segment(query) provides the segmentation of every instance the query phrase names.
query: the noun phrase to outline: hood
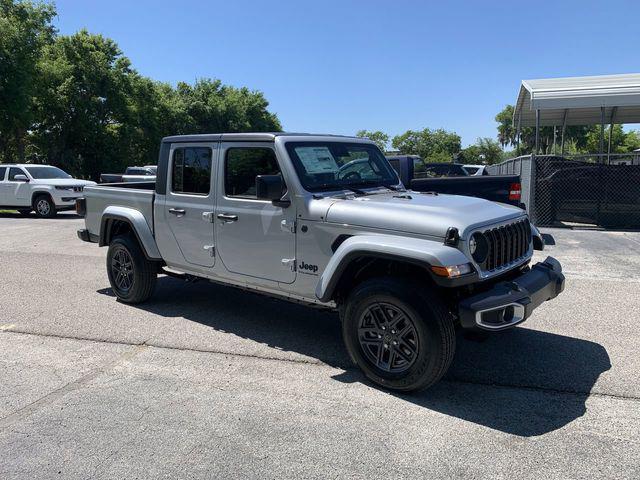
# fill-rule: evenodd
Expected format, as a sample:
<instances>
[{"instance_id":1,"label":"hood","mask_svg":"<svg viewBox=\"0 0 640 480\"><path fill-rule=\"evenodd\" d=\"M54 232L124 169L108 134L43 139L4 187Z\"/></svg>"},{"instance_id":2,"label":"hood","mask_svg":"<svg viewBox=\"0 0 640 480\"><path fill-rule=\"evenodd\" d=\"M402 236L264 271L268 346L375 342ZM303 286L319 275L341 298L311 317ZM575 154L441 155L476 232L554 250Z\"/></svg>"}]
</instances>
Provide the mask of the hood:
<instances>
[{"instance_id":1,"label":"hood","mask_svg":"<svg viewBox=\"0 0 640 480\"><path fill-rule=\"evenodd\" d=\"M62 186L84 186L95 185L96 183L92 181L82 180L71 178L65 179L32 179L30 183L43 185Z\"/></svg>"},{"instance_id":2,"label":"hood","mask_svg":"<svg viewBox=\"0 0 640 480\"><path fill-rule=\"evenodd\" d=\"M525 212L519 208L474 197L440 194L436 195L413 192L389 193L349 198L337 201L331 205L325 218L328 222L391 230L422 235L444 237L450 227L456 227L464 238L466 230L496 223L523 216ZM397 198L402 195L411 198Z\"/></svg>"}]
</instances>

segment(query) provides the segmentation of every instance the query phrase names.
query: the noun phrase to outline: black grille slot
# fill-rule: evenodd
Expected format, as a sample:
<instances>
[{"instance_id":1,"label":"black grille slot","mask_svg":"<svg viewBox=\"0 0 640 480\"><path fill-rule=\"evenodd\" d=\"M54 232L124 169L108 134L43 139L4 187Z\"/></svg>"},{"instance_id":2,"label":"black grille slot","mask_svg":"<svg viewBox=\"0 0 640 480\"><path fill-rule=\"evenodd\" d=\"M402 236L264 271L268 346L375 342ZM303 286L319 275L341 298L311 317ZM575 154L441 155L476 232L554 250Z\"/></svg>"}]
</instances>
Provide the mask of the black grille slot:
<instances>
[{"instance_id":1,"label":"black grille slot","mask_svg":"<svg viewBox=\"0 0 640 480\"><path fill-rule=\"evenodd\" d=\"M486 271L491 271L517 261L524 257L528 251L531 240L531 229L529 221L525 219L508 225L487 230L483 232L488 242L488 253L484 264L480 266Z\"/></svg>"}]
</instances>

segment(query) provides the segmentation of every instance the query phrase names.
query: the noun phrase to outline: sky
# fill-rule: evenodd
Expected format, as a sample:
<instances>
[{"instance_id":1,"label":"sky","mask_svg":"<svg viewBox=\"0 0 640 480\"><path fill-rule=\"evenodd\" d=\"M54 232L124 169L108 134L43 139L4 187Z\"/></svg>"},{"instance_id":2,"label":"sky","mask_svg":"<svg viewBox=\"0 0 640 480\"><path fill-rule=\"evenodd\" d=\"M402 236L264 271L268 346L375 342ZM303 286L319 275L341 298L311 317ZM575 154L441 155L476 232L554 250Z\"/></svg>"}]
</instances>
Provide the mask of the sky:
<instances>
[{"instance_id":1,"label":"sky","mask_svg":"<svg viewBox=\"0 0 640 480\"><path fill-rule=\"evenodd\" d=\"M355 1L245 1L81 0L58 0L56 25L61 34L71 34L82 28L113 38L138 72L154 79L174 84L180 81L192 82L200 78L217 78L227 84L262 91L287 131L353 135L359 129L381 130L392 136L410 129L441 128L459 133L464 146L475 142L478 137L496 137L495 115L507 104L514 103L522 79L640 72L640 30L638 24L640 1L500 1Z\"/></svg>"}]
</instances>

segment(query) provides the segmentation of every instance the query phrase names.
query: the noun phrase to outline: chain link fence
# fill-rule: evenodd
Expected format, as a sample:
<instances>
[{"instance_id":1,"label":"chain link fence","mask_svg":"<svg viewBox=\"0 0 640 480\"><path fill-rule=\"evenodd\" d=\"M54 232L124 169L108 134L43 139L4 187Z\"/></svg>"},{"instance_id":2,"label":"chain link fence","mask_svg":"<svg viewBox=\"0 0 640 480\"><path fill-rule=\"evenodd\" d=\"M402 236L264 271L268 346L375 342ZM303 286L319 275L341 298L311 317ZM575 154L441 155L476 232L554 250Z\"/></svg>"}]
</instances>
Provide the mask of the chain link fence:
<instances>
[{"instance_id":1,"label":"chain link fence","mask_svg":"<svg viewBox=\"0 0 640 480\"><path fill-rule=\"evenodd\" d=\"M608 228L640 228L640 154L575 155L565 156L546 155L518 157L490 167L488 172L495 175L516 173L521 175L523 200L534 223L541 226L556 225L563 222L593 224Z\"/></svg>"}]
</instances>

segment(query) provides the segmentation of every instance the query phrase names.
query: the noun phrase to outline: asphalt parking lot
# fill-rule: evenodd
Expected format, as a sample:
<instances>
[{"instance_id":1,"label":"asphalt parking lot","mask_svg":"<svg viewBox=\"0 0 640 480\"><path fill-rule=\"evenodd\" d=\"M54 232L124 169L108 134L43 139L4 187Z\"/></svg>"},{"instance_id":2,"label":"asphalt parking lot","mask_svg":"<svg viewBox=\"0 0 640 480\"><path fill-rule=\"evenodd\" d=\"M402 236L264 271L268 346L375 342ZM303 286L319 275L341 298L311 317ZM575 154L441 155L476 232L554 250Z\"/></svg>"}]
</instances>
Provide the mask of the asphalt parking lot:
<instances>
[{"instance_id":1,"label":"asphalt parking lot","mask_svg":"<svg viewBox=\"0 0 640 480\"><path fill-rule=\"evenodd\" d=\"M454 364L446 379L432 389L415 395L396 395L372 387L349 362L341 342L337 316L207 282L188 284L163 276L151 301L135 308L117 302L110 291L104 264L106 250L77 240L75 232L83 220L67 213L49 221L2 213L0 225L0 478L305 478L453 478L640 478L640 232L547 229L557 242L540 255L552 254L562 262L567 276L566 292L555 301L543 305L523 326L480 342L460 338Z\"/></svg>"}]
</instances>

